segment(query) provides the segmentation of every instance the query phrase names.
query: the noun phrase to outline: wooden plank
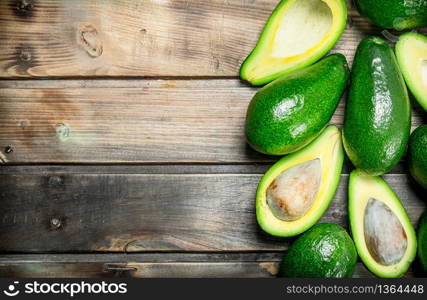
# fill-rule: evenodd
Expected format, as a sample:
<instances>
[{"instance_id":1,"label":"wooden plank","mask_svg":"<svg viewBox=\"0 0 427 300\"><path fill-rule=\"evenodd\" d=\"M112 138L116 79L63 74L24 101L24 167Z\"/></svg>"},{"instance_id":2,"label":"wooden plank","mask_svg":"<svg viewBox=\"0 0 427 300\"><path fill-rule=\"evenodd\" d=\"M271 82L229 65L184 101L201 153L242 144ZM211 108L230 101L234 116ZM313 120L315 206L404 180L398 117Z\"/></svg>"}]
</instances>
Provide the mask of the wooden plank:
<instances>
[{"instance_id":1,"label":"wooden plank","mask_svg":"<svg viewBox=\"0 0 427 300\"><path fill-rule=\"evenodd\" d=\"M273 238L262 232L256 222L254 208L255 191L261 175L254 174L81 174L65 174L60 175L36 174L12 174L0 176L0 199L2 206L0 213L0 252L52 253L85 252L135 252L158 251L229 251L233 252L246 251L283 251L289 246L290 239ZM425 209L424 192L417 187L407 175L397 174L384 176L400 197L414 224ZM321 222L333 222L347 227L346 188L348 175L343 175L336 197Z\"/></svg>"},{"instance_id":2,"label":"wooden plank","mask_svg":"<svg viewBox=\"0 0 427 300\"><path fill-rule=\"evenodd\" d=\"M128 0L57 1L52 0L9 0L0 2L0 77L7 78L16 77L144 76L236 76L241 63L254 47L265 22L277 3L277 0L213 0L209 1L193 0L138 1ZM368 34L378 33L382 30L373 27L357 13L351 1L349 1L349 13L351 20L346 30L333 51L345 54L351 62L356 47L360 39Z\"/></svg>"},{"instance_id":3,"label":"wooden plank","mask_svg":"<svg viewBox=\"0 0 427 300\"><path fill-rule=\"evenodd\" d=\"M231 164L223 165L211 164L203 165L197 164L157 165L69 165L3 165L0 169L0 175L41 174L51 175L74 174L264 174L272 165L270 162L263 164ZM408 174L406 163L401 163L395 168L388 174ZM342 174L348 174L354 169L348 159L345 159Z\"/></svg>"},{"instance_id":4,"label":"wooden plank","mask_svg":"<svg viewBox=\"0 0 427 300\"><path fill-rule=\"evenodd\" d=\"M0 276L17 278L30 277L72 278L105 277L134 277L167 278L227 277L251 278L256 277L273 277L277 275L281 258L284 253L232 253L224 254L218 253L200 254L167 253L159 254L100 254L90 255L86 254L80 255L10 255L0 256ZM374 276L359 262L353 275L354 278ZM413 277L414 273L411 269L404 277Z\"/></svg>"},{"instance_id":5,"label":"wooden plank","mask_svg":"<svg viewBox=\"0 0 427 300\"><path fill-rule=\"evenodd\" d=\"M41 263L15 264L11 263L0 264L0 276L8 278L33 278L37 277L50 278L82 278L115 277L150 278L271 278L276 277L279 269L279 262L217 262L211 263L205 262L183 263L176 262L164 263L138 263L132 262L124 264L82 263L49 263L43 262ZM363 265L359 263L354 271L353 278L361 278L374 277ZM412 271L407 273L404 277L413 277Z\"/></svg>"},{"instance_id":6,"label":"wooden plank","mask_svg":"<svg viewBox=\"0 0 427 300\"><path fill-rule=\"evenodd\" d=\"M232 163L271 162L278 159L256 153L245 142L243 129L247 106L256 90L236 80L147 80L127 82L108 81L92 82L86 88L83 81L57 81L41 82L42 87L38 88L38 81L1 82L0 97L0 156L4 162L15 163L187 163ZM330 123L341 126L343 122L344 100ZM414 111L413 127L423 124L423 114L419 109Z\"/></svg>"}]
</instances>

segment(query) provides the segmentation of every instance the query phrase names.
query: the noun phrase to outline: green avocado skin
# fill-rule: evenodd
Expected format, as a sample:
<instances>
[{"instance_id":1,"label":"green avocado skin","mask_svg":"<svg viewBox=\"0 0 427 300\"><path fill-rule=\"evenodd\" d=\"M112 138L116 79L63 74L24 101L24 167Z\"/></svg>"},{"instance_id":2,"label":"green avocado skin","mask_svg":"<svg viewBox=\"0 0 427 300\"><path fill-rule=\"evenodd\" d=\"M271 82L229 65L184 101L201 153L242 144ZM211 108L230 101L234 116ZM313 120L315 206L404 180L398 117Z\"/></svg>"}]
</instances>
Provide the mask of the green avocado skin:
<instances>
[{"instance_id":1,"label":"green avocado skin","mask_svg":"<svg viewBox=\"0 0 427 300\"><path fill-rule=\"evenodd\" d=\"M368 37L363 40L358 47L354 61L351 75L352 79L346 106L343 134L343 142L347 154L354 165L369 175L381 175L389 171L396 166L404 154L409 139L411 123L411 115L410 104L407 90L398 66L396 58L392 50L385 41L377 37Z\"/></svg>"},{"instance_id":2,"label":"green avocado skin","mask_svg":"<svg viewBox=\"0 0 427 300\"><path fill-rule=\"evenodd\" d=\"M409 144L409 155L408 159L410 172L411 174L418 183L426 189L427 189L427 125L423 125L419 127L412 133Z\"/></svg>"},{"instance_id":3,"label":"green avocado skin","mask_svg":"<svg viewBox=\"0 0 427 300\"><path fill-rule=\"evenodd\" d=\"M322 223L314 226L296 240L285 254L282 261L279 272L279 277L296 278L347 278L352 276L357 260L357 252L353 241L345 230L341 227L335 224Z\"/></svg>"},{"instance_id":4,"label":"green avocado skin","mask_svg":"<svg viewBox=\"0 0 427 300\"><path fill-rule=\"evenodd\" d=\"M245 128L246 138L249 144L256 150L262 153L273 155L283 155L297 151L309 143L317 137L329 122L335 111L346 86L349 75L346 58L341 54L332 54L319 62L305 69L284 76L261 88L251 101L248 107Z\"/></svg>"},{"instance_id":5,"label":"green avocado skin","mask_svg":"<svg viewBox=\"0 0 427 300\"><path fill-rule=\"evenodd\" d=\"M427 212L424 212L420 219L418 227L418 237L417 235L418 243L418 256L420 263L425 275L427 275Z\"/></svg>"},{"instance_id":6,"label":"green avocado skin","mask_svg":"<svg viewBox=\"0 0 427 300\"><path fill-rule=\"evenodd\" d=\"M380 27L390 29L411 29L426 26L427 24L427 0L355 0L356 5L360 13L367 18L371 20L372 23Z\"/></svg>"}]
</instances>

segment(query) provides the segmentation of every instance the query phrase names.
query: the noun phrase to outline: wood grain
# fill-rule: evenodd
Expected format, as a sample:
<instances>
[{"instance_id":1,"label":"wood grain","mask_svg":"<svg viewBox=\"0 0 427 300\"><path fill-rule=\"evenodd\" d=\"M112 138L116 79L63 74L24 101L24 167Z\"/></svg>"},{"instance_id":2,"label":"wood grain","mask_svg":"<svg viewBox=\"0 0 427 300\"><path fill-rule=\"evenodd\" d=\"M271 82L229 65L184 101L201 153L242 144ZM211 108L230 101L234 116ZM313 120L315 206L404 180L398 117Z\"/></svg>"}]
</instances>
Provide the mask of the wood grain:
<instances>
[{"instance_id":1,"label":"wood grain","mask_svg":"<svg viewBox=\"0 0 427 300\"><path fill-rule=\"evenodd\" d=\"M256 222L254 208L255 190L262 175L250 174L70 174L65 173L61 175L35 174L9 174L0 176L0 199L2 203L0 214L0 252L15 252L39 253L48 252L86 252L97 251L101 252L178 251L208 251L212 252L225 251L284 251L292 240L274 238L262 233ZM426 207L422 200L424 196L407 175L398 174L384 176L400 197L415 224ZM321 221L347 225L346 190L348 175L343 175L336 197Z\"/></svg>"},{"instance_id":2,"label":"wood grain","mask_svg":"<svg viewBox=\"0 0 427 300\"><path fill-rule=\"evenodd\" d=\"M278 2L277 0L214 0L210 1L192 0L139 1L127 0L60 1L56 0L9 0L0 2L0 77L75 77L108 76L229 76L236 77L241 63L254 47L266 20ZM372 26L356 12L351 1L349 1L349 23L345 32L332 52L340 52L346 55L350 63L359 40L368 34L380 34L381 30Z\"/></svg>"},{"instance_id":3,"label":"wood grain","mask_svg":"<svg viewBox=\"0 0 427 300\"><path fill-rule=\"evenodd\" d=\"M101 254L89 255L85 254L77 255L6 255L0 258L0 277L8 277L79 278L110 277L189 278L213 278L217 277L246 278L268 278L275 277L279 269L280 260L284 253L280 253L215 254L187 254L177 253L149 254ZM353 274L354 278L375 277L359 262ZM404 277L413 277L414 273L411 269Z\"/></svg>"},{"instance_id":4,"label":"wood grain","mask_svg":"<svg viewBox=\"0 0 427 300\"><path fill-rule=\"evenodd\" d=\"M116 81L104 80L92 82L60 81L43 82L37 81L0 81L0 152L3 162L15 163L239 163L270 162L278 159L256 153L246 144L243 129L247 106L256 90L243 84L237 80L166 80ZM344 100L330 123L341 126L343 122ZM423 114L415 109L413 120L413 127L419 126L423 121Z\"/></svg>"}]
</instances>

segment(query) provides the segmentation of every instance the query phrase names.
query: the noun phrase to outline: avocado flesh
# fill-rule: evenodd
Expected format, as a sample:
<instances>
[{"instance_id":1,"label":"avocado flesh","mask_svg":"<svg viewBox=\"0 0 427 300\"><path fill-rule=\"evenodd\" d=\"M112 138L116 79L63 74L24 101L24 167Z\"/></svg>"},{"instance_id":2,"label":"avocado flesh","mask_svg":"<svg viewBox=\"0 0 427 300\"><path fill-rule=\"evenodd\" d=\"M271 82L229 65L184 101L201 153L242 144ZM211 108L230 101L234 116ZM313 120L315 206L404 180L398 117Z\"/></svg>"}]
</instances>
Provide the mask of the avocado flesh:
<instances>
[{"instance_id":1,"label":"avocado flesh","mask_svg":"<svg viewBox=\"0 0 427 300\"><path fill-rule=\"evenodd\" d=\"M305 69L282 77L259 90L250 103L248 108L245 127L246 138L248 143L256 150L262 153L273 155L284 155L297 151L315 139L330 121L337 107L346 86L349 74L346 59L342 54L334 54Z\"/></svg>"},{"instance_id":2,"label":"avocado flesh","mask_svg":"<svg viewBox=\"0 0 427 300\"><path fill-rule=\"evenodd\" d=\"M399 65L406 82L410 90L420 105L427 111L427 37L421 34L411 32L403 34L399 38L399 40L396 45L396 54Z\"/></svg>"},{"instance_id":3,"label":"avocado flesh","mask_svg":"<svg viewBox=\"0 0 427 300\"><path fill-rule=\"evenodd\" d=\"M254 85L262 85L268 83L281 76L301 69L312 64L328 52L335 44L344 30L347 18L347 8L344 0L282 0L273 12L266 24L257 45L241 66L240 77Z\"/></svg>"},{"instance_id":4,"label":"avocado flesh","mask_svg":"<svg viewBox=\"0 0 427 300\"><path fill-rule=\"evenodd\" d=\"M411 29L426 26L427 24L427 1L421 0L355 0L356 5L360 13L367 18L374 24L382 28L402 30L405 29Z\"/></svg>"},{"instance_id":5,"label":"avocado flesh","mask_svg":"<svg viewBox=\"0 0 427 300\"><path fill-rule=\"evenodd\" d=\"M314 226L295 241L284 255L279 272L279 276L293 278L344 278L351 277L357 261L357 253L353 241L345 230L336 224L321 223Z\"/></svg>"},{"instance_id":6,"label":"avocado flesh","mask_svg":"<svg viewBox=\"0 0 427 300\"><path fill-rule=\"evenodd\" d=\"M411 115L410 102L405 83L399 69L394 53L390 47L383 39L374 36L365 38L358 47L352 68L350 89L346 105L343 135L344 147L348 156L355 167L371 175L382 175L395 167L404 155L409 138L411 126Z\"/></svg>"},{"instance_id":7,"label":"avocado flesh","mask_svg":"<svg viewBox=\"0 0 427 300\"><path fill-rule=\"evenodd\" d=\"M408 160L410 173L417 182L427 190L427 125L423 125L419 127L412 133L409 144L409 155Z\"/></svg>"},{"instance_id":8,"label":"avocado flesh","mask_svg":"<svg viewBox=\"0 0 427 300\"><path fill-rule=\"evenodd\" d=\"M301 150L281 159L268 170L259 183L256 198L256 212L259 225L266 232L274 236L285 237L295 236L307 230L319 220L328 207L334 196L339 183L343 162L343 152L340 131L334 126L328 126L316 140ZM272 194L272 189L277 190Z\"/></svg>"},{"instance_id":9,"label":"avocado flesh","mask_svg":"<svg viewBox=\"0 0 427 300\"><path fill-rule=\"evenodd\" d=\"M427 275L427 212L424 212L420 219L418 227L418 231L417 235L418 241L418 257L422 268L425 275Z\"/></svg>"},{"instance_id":10,"label":"avocado flesh","mask_svg":"<svg viewBox=\"0 0 427 300\"><path fill-rule=\"evenodd\" d=\"M396 195L388 185L381 177L368 175L360 170L356 170L351 173L349 183L349 216L352 235L359 255L364 263L371 272L380 277L386 277L388 278L399 277L407 271L416 254L417 243L414 229L406 212L400 201Z\"/></svg>"}]
</instances>

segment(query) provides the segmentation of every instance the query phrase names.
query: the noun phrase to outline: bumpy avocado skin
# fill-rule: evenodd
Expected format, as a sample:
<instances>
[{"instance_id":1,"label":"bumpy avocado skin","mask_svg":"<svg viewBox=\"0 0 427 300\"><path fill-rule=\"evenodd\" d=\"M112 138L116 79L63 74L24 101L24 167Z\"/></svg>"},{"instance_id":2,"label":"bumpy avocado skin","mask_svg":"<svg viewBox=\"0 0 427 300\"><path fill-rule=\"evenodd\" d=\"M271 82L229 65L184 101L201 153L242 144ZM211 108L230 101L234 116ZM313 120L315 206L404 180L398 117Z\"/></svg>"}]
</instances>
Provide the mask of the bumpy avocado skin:
<instances>
[{"instance_id":1,"label":"bumpy avocado skin","mask_svg":"<svg viewBox=\"0 0 427 300\"><path fill-rule=\"evenodd\" d=\"M335 224L322 223L314 226L296 240L285 254L280 267L279 276L293 278L344 278L351 277L357 261L357 253L354 243L347 232L341 227Z\"/></svg>"},{"instance_id":2,"label":"bumpy avocado skin","mask_svg":"<svg viewBox=\"0 0 427 300\"><path fill-rule=\"evenodd\" d=\"M398 67L396 58L392 50L385 41L377 37L368 37L363 40L358 47L354 61L351 75L352 79L346 106L343 134L343 141L346 152L353 164L358 168L370 175L381 175L389 171L396 166L404 154L409 139L411 124L411 114L409 98L405 83Z\"/></svg>"},{"instance_id":3,"label":"bumpy avocado skin","mask_svg":"<svg viewBox=\"0 0 427 300\"><path fill-rule=\"evenodd\" d=\"M410 139L409 148L409 158L408 158L410 173L418 183L426 189L427 189L427 125L422 125L415 130L412 134Z\"/></svg>"},{"instance_id":4,"label":"bumpy avocado skin","mask_svg":"<svg viewBox=\"0 0 427 300\"><path fill-rule=\"evenodd\" d=\"M411 29L426 26L427 24L427 1L423 0L410 0L412 1L404 0L355 0L356 5L360 13L367 18L374 24L380 27L390 29Z\"/></svg>"},{"instance_id":5,"label":"bumpy avocado skin","mask_svg":"<svg viewBox=\"0 0 427 300\"><path fill-rule=\"evenodd\" d=\"M245 127L246 138L249 144L256 150L262 153L273 155L283 155L297 151L309 143L317 137L329 122L335 111L346 86L349 75L346 58L340 54L334 54L305 69L282 77L260 89L251 102L248 108Z\"/></svg>"},{"instance_id":6,"label":"bumpy avocado skin","mask_svg":"<svg viewBox=\"0 0 427 300\"><path fill-rule=\"evenodd\" d=\"M418 227L418 233L417 237L418 241L418 257L422 268L425 274L427 275L427 212L424 212L420 219Z\"/></svg>"}]
</instances>

